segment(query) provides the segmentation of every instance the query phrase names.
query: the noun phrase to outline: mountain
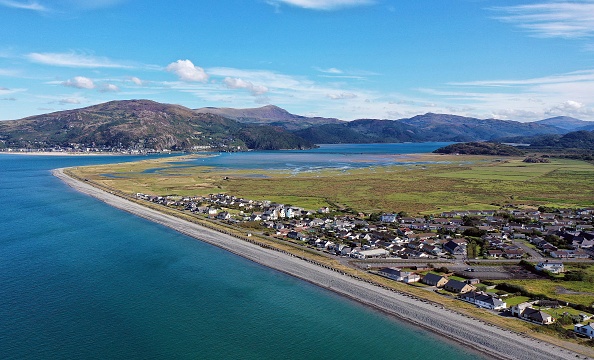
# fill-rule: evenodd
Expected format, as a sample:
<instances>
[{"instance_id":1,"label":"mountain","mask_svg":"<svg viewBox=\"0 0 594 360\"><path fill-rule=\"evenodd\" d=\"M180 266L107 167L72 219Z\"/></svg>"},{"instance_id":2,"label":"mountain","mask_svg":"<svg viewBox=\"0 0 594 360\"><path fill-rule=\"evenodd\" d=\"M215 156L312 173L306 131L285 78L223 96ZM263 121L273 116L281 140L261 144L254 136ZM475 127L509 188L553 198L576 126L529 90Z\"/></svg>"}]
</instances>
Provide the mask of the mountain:
<instances>
[{"instance_id":1,"label":"mountain","mask_svg":"<svg viewBox=\"0 0 594 360\"><path fill-rule=\"evenodd\" d=\"M321 143L388 143L437 141L464 142L496 140L500 142L523 142L524 138L539 135L546 139L555 139L569 131L554 125L577 126L589 123L570 118L553 118L537 122L525 123L507 120L481 119L445 114L428 113L406 119L394 120L361 119L347 122L331 118L306 117L292 114L278 107L270 105L251 109L205 108L194 110L178 105L159 103L147 100L111 101L110 102L75 110L63 111L11 121L0 121L0 147L27 148L49 148L54 146L69 147L75 146L109 149L123 149L188 150L202 148L212 148L222 150L255 149L262 150L310 148Z\"/></svg>"},{"instance_id":2,"label":"mountain","mask_svg":"<svg viewBox=\"0 0 594 360\"><path fill-rule=\"evenodd\" d=\"M525 123L510 120L482 119L444 114L427 113L407 119L399 120L406 124L421 129L426 132L431 140L464 142L469 141L486 140L490 140L506 136L549 134L557 134L565 132L553 126L537 124L533 122Z\"/></svg>"},{"instance_id":3,"label":"mountain","mask_svg":"<svg viewBox=\"0 0 594 360\"><path fill-rule=\"evenodd\" d=\"M579 130L581 131L570 132L563 135L543 137L537 137L530 141L530 147L564 149L577 149L594 150L594 131Z\"/></svg>"},{"instance_id":4,"label":"mountain","mask_svg":"<svg viewBox=\"0 0 594 360\"><path fill-rule=\"evenodd\" d=\"M424 141L422 136L416 132L419 130L398 121L366 119L362 119L338 124L329 124L312 127L294 132L298 136L316 143L386 143L415 142Z\"/></svg>"},{"instance_id":5,"label":"mountain","mask_svg":"<svg viewBox=\"0 0 594 360\"><path fill-rule=\"evenodd\" d=\"M581 130L584 128L589 126L594 128L594 123L590 121L585 121L570 117L563 116L560 116L537 121L534 123L545 125L554 126L568 131L572 131Z\"/></svg>"},{"instance_id":6,"label":"mountain","mask_svg":"<svg viewBox=\"0 0 594 360\"><path fill-rule=\"evenodd\" d=\"M63 111L11 121L0 121L0 146L20 148L50 148L55 146L68 147L74 146L119 149L191 150L200 147L211 147L223 150L242 148L267 150L309 148L315 145L281 129L269 126L260 126L245 124L214 114L201 114L180 105L164 104L146 100L130 100L126 101L114 101L80 109Z\"/></svg>"},{"instance_id":7,"label":"mountain","mask_svg":"<svg viewBox=\"0 0 594 360\"><path fill-rule=\"evenodd\" d=\"M484 140L490 140L502 137L523 135L530 136L541 134L558 134L567 132L554 126L503 120L488 119L488 120L444 114L428 113L407 119L395 120L381 120L365 119L337 124L330 124L315 126L302 130L294 131L295 134L315 143L348 143L352 142L363 143L415 142L430 141L441 141L464 142Z\"/></svg>"},{"instance_id":8,"label":"mountain","mask_svg":"<svg viewBox=\"0 0 594 360\"><path fill-rule=\"evenodd\" d=\"M304 129L315 125L334 124L343 123L343 121L334 118L312 117L301 116L292 114L282 108L272 105L268 105L258 108L247 108L243 109L223 108L207 107L194 110L198 113L206 114L207 113L219 115L243 123L264 124L283 127L288 130L295 130Z\"/></svg>"}]
</instances>

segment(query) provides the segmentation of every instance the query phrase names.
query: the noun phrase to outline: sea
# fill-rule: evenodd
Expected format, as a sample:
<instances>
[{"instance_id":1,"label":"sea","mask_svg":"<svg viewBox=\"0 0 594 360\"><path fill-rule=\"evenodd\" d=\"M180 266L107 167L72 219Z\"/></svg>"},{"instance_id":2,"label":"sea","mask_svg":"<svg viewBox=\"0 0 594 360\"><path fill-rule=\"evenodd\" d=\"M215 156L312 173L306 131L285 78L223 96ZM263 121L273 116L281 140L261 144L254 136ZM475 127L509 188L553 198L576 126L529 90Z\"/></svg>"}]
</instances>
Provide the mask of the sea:
<instances>
[{"instance_id":1,"label":"sea","mask_svg":"<svg viewBox=\"0 0 594 360\"><path fill-rule=\"evenodd\" d=\"M485 357L446 339L303 281L252 262L159 225L111 207L91 197L78 193L50 174L53 168L133 161L148 158L137 156L37 156L0 154L0 359L440 359L481 359ZM293 166L310 170L322 165L330 157L342 159L338 166L362 166L360 159L388 158L392 155L431 151L441 144L334 145L303 152L279 152L275 161L273 152L258 153L216 154L208 158L211 166L254 166L259 161L274 167Z\"/></svg>"}]
</instances>

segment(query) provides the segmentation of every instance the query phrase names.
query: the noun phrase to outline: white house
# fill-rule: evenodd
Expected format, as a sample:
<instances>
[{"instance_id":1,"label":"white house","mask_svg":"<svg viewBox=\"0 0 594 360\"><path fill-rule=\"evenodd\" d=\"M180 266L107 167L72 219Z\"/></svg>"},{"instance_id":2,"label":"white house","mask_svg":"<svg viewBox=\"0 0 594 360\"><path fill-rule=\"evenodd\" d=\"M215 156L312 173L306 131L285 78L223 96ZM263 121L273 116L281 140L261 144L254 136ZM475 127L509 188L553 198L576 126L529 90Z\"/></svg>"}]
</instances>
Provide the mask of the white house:
<instances>
[{"instance_id":1,"label":"white house","mask_svg":"<svg viewBox=\"0 0 594 360\"><path fill-rule=\"evenodd\" d=\"M557 274L564 272L564 264L561 262L552 262L544 261L546 262L541 262L536 265L535 269L539 271L548 271L552 273Z\"/></svg>"},{"instance_id":2,"label":"white house","mask_svg":"<svg viewBox=\"0 0 594 360\"><path fill-rule=\"evenodd\" d=\"M501 310L506 308L507 304L501 300L483 292L479 292L471 291L461 296L461 299L467 302L473 303L479 307L484 308L495 310Z\"/></svg>"},{"instance_id":3,"label":"white house","mask_svg":"<svg viewBox=\"0 0 594 360\"><path fill-rule=\"evenodd\" d=\"M420 276L417 274L411 272L403 271L397 268L383 268L378 271L379 275L398 281L407 283L411 283L420 281Z\"/></svg>"}]
</instances>

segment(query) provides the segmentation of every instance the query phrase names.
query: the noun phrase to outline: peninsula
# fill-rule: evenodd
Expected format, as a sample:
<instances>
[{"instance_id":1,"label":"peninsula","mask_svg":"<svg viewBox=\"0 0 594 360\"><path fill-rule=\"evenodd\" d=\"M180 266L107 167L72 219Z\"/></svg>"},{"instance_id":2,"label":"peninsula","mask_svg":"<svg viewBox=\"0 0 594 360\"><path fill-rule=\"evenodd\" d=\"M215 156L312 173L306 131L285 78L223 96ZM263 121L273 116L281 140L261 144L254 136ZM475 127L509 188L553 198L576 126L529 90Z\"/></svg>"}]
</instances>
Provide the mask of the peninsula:
<instances>
[{"instance_id":1,"label":"peninsula","mask_svg":"<svg viewBox=\"0 0 594 360\"><path fill-rule=\"evenodd\" d=\"M427 329L484 353L488 356L499 359L524 359L528 360L537 358L558 359L568 359L585 358L594 354L589 348L574 347L579 353L557 346L544 343L536 339L492 325L447 308L438 303L426 300L386 286L382 286L355 272L346 272L317 261L305 255L301 256L269 245L249 236L241 236L230 231L225 233L147 207L91 185L88 181L74 179L65 174L64 169L57 169L52 173L76 190L94 197L110 205L171 228L202 241L206 242L261 264L307 281Z\"/></svg>"}]
</instances>

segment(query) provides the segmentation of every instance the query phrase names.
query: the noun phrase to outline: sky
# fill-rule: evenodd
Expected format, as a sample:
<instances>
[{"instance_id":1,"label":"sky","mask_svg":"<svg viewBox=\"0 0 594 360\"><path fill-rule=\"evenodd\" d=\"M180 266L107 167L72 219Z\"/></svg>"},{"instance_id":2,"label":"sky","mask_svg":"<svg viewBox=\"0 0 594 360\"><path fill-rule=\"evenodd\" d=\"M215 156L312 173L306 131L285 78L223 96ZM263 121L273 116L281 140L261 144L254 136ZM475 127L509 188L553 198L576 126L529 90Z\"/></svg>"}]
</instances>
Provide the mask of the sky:
<instances>
[{"instance_id":1,"label":"sky","mask_svg":"<svg viewBox=\"0 0 594 360\"><path fill-rule=\"evenodd\" d=\"M197 108L208 107L252 108L272 104L298 115L331 117L349 120L364 118L400 119L430 112L485 118L533 121L558 116L569 116L585 120L594 120L594 0L219 0L215 1L67 0L0 0L0 120L10 120L56 111L85 107L113 100L145 99Z\"/></svg>"}]
</instances>

